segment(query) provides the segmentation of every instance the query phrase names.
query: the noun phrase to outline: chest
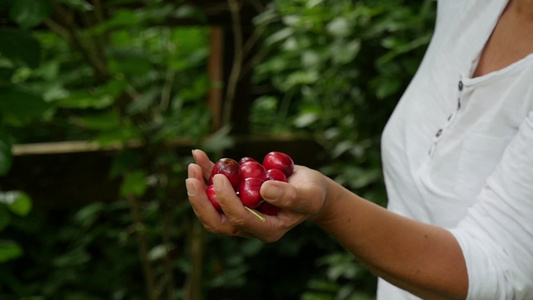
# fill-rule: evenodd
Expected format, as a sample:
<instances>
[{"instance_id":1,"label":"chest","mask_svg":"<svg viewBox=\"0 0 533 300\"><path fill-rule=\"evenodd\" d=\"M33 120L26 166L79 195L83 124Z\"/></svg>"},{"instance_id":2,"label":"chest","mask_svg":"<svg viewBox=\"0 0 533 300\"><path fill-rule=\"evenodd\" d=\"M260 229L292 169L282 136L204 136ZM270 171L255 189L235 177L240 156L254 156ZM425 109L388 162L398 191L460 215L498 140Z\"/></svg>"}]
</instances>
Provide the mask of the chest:
<instances>
[{"instance_id":1,"label":"chest","mask_svg":"<svg viewBox=\"0 0 533 300\"><path fill-rule=\"evenodd\" d=\"M522 59L533 52L533 20L520 14L519 10L516 6L517 1L510 1L498 21L479 58L479 62L472 77L479 77L504 68Z\"/></svg>"}]
</instances>

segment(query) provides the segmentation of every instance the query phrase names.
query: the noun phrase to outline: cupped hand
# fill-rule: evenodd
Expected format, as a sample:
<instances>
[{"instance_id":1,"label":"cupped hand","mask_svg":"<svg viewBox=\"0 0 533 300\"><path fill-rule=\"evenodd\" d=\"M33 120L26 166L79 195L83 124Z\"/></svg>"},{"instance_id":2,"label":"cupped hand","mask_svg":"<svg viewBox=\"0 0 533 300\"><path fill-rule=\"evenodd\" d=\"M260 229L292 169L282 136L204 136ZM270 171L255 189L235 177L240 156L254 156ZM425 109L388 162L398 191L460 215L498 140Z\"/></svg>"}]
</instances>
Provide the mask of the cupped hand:
<instances>
[{"instance_id":1,"label":"cupped hand","mask_svg":"<svg viewBox=\"0 0 533 300\"><path fill-rule=\"evenodd\" d=\"M186 183L189 200L195 213L207 231L218 234L233 235L250 238L254 237L266 242L273 242L278 240L288 231L307 219L320 213L327 195L328 185L325 176L318 172L307 167L296 165L293 173L289 178L289 182L273 181L266 181L261 188L261 196L268 202L281 208L277 215L273 216L262 214L256 211L262 218L257 217L254 213L244 207L225 175L215 175L213 179L217 198L224 213L219 213L212 205L205 192L206 185L205 181L210 175L214 164L202 150L193 150L193 156L196 162L189 165L188 176Z\"/></svg>"}]
</instances>

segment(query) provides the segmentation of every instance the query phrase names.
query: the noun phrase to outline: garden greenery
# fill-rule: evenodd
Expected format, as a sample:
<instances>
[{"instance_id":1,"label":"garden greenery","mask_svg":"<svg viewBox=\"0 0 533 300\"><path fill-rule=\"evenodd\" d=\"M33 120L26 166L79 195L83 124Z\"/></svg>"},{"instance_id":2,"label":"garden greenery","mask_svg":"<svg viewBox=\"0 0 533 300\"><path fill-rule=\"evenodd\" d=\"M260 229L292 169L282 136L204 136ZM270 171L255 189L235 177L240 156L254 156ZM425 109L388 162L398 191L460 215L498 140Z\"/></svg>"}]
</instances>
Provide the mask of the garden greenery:
<instances>
[{"instance_id":1,"label":"garden greenery","mask_svg":"<svg viewBox=\"0 0 533 300\"><path fill-rule=\"evenodd\" d=\"M189 141L192 146L210 145L213 154L231 148L231 128L214 135L206 99L211 86L206 69L210 51L208 18L197 7L180 1L146 0L110 1L90 0L3 0L0 6L0 176L9 176L13 160L11 149L14 144L62 141L89 141L104 146L140 143L144 147L117 151L108 178L121 182L118 199L110 203L95 202L70 210L41 210L24 191L0 190L0 299L152 299L315 299L374 299L376 278L326 234L311 224L303 223L275 244L264 244L256 240L242 240L206 234L197 222L187 201L183 184L191 157L179 153L171 146L176 139ZM254 100L249 117L252 135L306 134L322 146L323 152L315 154L322 164L320 170L353 191L381 205L386 205L380 162L380 135L386 121L417 68L431 36L435 14L435 1L381 0L275 0L268 2L240 1L254 6L258 15L253 19L254 37L258 43L247 67L251 67L253 88L261 91ZM196 25L182 26L164 25L180 19L195 20Z\"/></svg>"}]
</instances>

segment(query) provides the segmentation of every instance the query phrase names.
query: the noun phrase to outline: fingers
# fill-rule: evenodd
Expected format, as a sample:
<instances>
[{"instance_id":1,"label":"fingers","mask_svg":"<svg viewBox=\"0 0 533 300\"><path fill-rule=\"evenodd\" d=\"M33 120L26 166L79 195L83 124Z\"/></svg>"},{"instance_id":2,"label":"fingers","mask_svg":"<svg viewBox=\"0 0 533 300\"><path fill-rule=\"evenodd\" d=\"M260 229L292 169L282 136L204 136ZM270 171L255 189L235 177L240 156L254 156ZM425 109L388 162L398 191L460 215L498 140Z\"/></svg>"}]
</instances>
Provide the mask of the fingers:
<instances>
[{"instance_id":1,"label":"fingers","mask_svg":"<svg viewBox=\"0 0 533 300\"><path fill-rule=\"evenodd\" d=\"M205 184L196 178L188 178L186 181L186 185L188 197L194 212L207 230L216 233L223 233L232 232L234 229L226 221L225 225L220 214L216 210L208 199L204 188ZM212 224L217 224L217 226L213 226Z\"/></svg>"},{"instance_id":2,"label":"fingers","mask_svg":"<svg viewBox=\"0 0 533 300\"><path fill-rule=\"evenodd\" d=\"M269 216L252 209L245 207L237 196L229 181L224 175L219 174L214 176L213 181L215 188L217 198L228 221L239 230L240 236L248 237L247 234L251 234L254 237L268 243L277 241L289 230L298 224L302 222L305 218L289 212L275 216Z\"/></svg>"},{"instance_id":3,"label":"fingers","mask_svg":"<svg viewBox=\"0 0 533 300\"><path fill-rule=\"evenodd\" d=\"M247 223L255 220L248 216L244 216L248 221L240 221L238 213L230 219L224 214L218 212L207 198L205 191L205 183L201 175L201 169L198 165L192 164L189 167L189 177L186 182L188 197L194 212L207 231L218 234L231 235L246 238L256 238L256 235L247 231ZM231 187L227 191L225 187L226 182L220 183L220 181L215 180L218 184L218 188L223 190L217 191L217 198L223 199L224 207L230 211L236 211L235 206L240 206L240 209L250 214L242 205L239 199L233 199L237 196ZM242 228L238 228L235 224L243 224ZM228 180L222 175L216 177L222 176L224 180Z\"/></svg>"},{"instance_id":4,"label":"fingers","mask_svg":"<svg viewBox=\"0 0 533 300\"><path fill-rule=\"evenodd\" d=\"M323 205L325 189L323 183L324 181L320 173L304 167L296 166L289 183L277 181L266 181L261 188L261 194L265 200L283 209L275 216L265 215L255 210L251 210L243 205L229 181L223 174L213 176L213 182L217 199L222 209L222 213L216 210L207 197L205 190L206 186L205 181L209 176L214 165L203 151L194 149L193 154L197 164L189 164L189 177L186 181L189 200L198 218L209 232L220 234L238 236L246 238L258 238L265 242L273 242L279 240L286 232L318 212Z\"/></svg>"},{"instance_id":5,"label":"fingers","mask_svg":"<svg viewBox=\"0 0 533 300\"><path fill-rule=\"evenodd\" d=\"M190 164L188 168L188 177L185 182L189 201L192 207L194 212L203 225L206 230L210 232L220 234L235 235L247 237L243 232L239 233L235 227L229 222L227 218L216 210L207 197L205 192L206 186L203 176L203 170L198 164Z\"/></svg>"},{"instance_id":6,"label":"fingers","mask_svg":"<svg viewBox=\"0 0 533 300\"><path fill-rule=\"evenodd\" d=\"M259 215L264 220L262 220L250 210L246 209L236 194L228 179L224 175L218 174L213 177L213 181L217 198L223 211L229 222L241 232L245 232L260 236L266 225L266 218ZM258 214L260 213L254 212Z\"/></svg>"},{"instance_id":7,"label":"fingers","mask_svg":"<svg viewBox=\"0 0 533 300\"><path fill-rule=\"evenodd\" d=\"M203 175L203 171L201 167L199 165L191 163L188 167L188 178L194 178L201 182L202 184L201 189L202 187L205 191L205 181Z\"/></svg>"},{"instance_id":8,"label":"fingers","mask_svg":"<svg viewBox=\"0 0 533 300\"><path fill-rule=\"evenodd\" d=\"M209 157L207 155L204 151L197 149L196 149L192 151L192 153L193 157L198 165L201 167L203 176L206 180L210 177L212 169L213 169L214 163L210 161Z\"/></svg>"}]
</instances>

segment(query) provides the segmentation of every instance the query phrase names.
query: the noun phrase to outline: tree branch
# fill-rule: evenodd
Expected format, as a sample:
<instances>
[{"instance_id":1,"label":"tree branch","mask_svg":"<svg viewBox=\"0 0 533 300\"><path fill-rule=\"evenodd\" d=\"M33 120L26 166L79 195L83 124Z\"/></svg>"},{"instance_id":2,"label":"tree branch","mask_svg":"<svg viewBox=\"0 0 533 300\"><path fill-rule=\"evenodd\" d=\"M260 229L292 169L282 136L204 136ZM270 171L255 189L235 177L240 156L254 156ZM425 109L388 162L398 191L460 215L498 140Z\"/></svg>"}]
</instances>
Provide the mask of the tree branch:
<instances>
[{"instance_id":1,"label":"tree branch","mask_svg":"<svg viewBox=\"0 0 533 300\"><path fill-rule=\"evenodd\" d=\"M46 20L45 23L50 29L73 44L76 49L82 54L85 59L94 70L97 78L103 81L107 80L109 76L106 63L103 57L98 58L98 55L93 54L84 43L76 28L77 27L74 21L74 14L71 12L64 9L58 4L54 2L54 16Z\"/></svg>"},{"instance_id":2,"label":"tree branch","mask_svg":"<svg viewBox=\"0 0 533 300\"><path fill-rule=\"evenodd\" d=\"M153 272L152 267L148 258L148 243L146 239L143 223L141 217L138 201L136 197L130 195L126 197L130 205L130 209L133 221L134 228L138 238L139 255L141 260L146 286L148 299L151 300L157 300L156 295L155 282L155 278Z\"/></svg>"},{"instance_id":3,"label":"tree branch","mask_svg":"<svg viewBox=\"0 0 533 300\"><path fill-rule=\"evenodd\" d=\"M228 81L226 96L226 105L224 113L223 124L225 125L230 123L234 101L237 86L239 81L243 59L243 35L240 14L240 6L237 0L228 0L229 5L232 17L232 26L234 37L234 55L233 64Z\"/></svg>"}]
</instances>

